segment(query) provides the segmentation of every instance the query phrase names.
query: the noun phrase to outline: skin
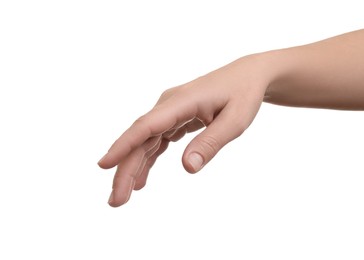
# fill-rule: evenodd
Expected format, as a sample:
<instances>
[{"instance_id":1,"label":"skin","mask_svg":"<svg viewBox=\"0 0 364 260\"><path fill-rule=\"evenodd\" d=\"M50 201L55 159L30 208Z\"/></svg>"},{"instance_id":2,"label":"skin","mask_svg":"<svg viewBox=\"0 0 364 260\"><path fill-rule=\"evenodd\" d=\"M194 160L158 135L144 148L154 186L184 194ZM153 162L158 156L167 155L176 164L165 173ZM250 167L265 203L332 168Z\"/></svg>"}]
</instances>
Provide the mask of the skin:
<instances>
[{"instance_id":1,"label":"skin","mask_svg":"<svg viewBox=\"0 0 364 260\"><path fill-rule=\"evenodd\" d=\"M145 186L149 172L156 160L167 148L170 141L178 141L187 133L195 131L201 128L206 128L188 144L182 156L183 165L187 172L196 173L213 158L222 147L242 134L253 121L263 101L279 105L303 107L356 110L364 110L364 30L358 30L311 44L245 56L227 65L183 85L166 90L160 97L154 108L138 119L116 140L107 153L98 163L101 168L106 169L117 167L113 183L113 190L109 199L109 204L114 207L120 206L128 201L133 190L139 190Z\"/></svg>"}]
</instances>

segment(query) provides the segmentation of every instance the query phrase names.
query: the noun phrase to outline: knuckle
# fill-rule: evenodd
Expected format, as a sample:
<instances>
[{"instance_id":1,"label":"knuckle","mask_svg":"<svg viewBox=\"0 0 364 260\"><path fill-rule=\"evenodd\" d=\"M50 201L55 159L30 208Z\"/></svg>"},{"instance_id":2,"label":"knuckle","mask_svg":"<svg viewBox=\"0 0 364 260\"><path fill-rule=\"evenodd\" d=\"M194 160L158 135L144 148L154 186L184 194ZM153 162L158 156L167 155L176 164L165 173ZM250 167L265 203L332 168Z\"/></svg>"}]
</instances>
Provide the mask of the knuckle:
<instances>
[{"instance_id":1,"label":"knuckle","mask_svg":"<svg viewBox=\"0 0 364 260\"><path fill-rule=\"evenodd\" d=\"M146 131L151 135L152 131L153 130L151 126L151 122L148 116L148 114L145 114L136 119L133 124L131 128L134 132L136 131L138 132L143 131L141 132Z\"/></svg>"},{"instance_id":2,"label":"knuckle","mask_svg":"<svg viewBox=\"0 0 364 260\"><path fill-rule=\"evenodd\" d=\"M206 153L209 157L213 157L219 150L221 146L220 142L214 137L212 136L205 136L199 141L200 143L201 149L202 149L204 153Z\"/></svg>"},{"instance_id":3,"label":"knuckle","mask_svg":"<svg viewBox=\"0 0 364 260\"><path fill-rule=\"evenodd\" d=\"M214 115L210 113L206 115L201 119L202 123L206 126L209 126L212 122L214 119Z\"/></svg>"},{"instance_id":4,"label":"knuckle","mask_svg":"<svg viewBox=\"0 0 364 260\"><path fill-rule=\"evenodd\" d=\"M146 115L143 115L141 116L135 120L134 125L137 125L144 124L146 120Z\"/></svg>"},{"instance_id":5,"label":"knuckle","mask_svg":"<svg viewBox=\"0 0 364 260\"><path fill-rule=\"evenodd\" d=\"M237 131L236 137L238 137L242 135L245 131L247 129L247 125L245 121L244 123L244 120L238 120L236 121L236 125L235 127Z\"/></svg>"},{"instance_id":6,"label":"knuckle","mask_svg":"<svg viewBox=\"0 0 364 260\"><path fill-rule=\"evenodd\" d=\"M170 95L171 89L166 89L168 90L164 90L161 95L160 97L162 98L167 97Z\"/></svg>"},{"instance_id":7,"label":"knuckle","mask_svg":"<svg viewBox=\"0 0 364 260\"><path fill-rule=\"evenodd\" d=\"M160 100L164 100L164 99L168 98L173 95L177 87L172 87L174 88L170 88L163 91L160 97Z\"/></svg>"}]
</instances>

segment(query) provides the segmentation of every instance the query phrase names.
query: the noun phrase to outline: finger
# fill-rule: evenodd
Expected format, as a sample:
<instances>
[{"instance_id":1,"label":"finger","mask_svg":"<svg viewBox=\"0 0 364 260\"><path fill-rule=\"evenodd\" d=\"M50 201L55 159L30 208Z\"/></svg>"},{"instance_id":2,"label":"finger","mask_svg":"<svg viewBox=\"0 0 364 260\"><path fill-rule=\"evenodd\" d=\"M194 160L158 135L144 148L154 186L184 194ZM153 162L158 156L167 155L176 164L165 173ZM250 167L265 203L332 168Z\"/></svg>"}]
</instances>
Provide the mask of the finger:
<instances>
[{"instance_id":1,"label":"finger","mask_svg":"<svg viewBox=\"0 0 364 260\"><path fill-rule=\"evenodd\" d=\"M164 134L163 133L163 137L173 142L175 142L179 140L187 133L193 132L205 126L202 122L202 121L197 118L196 118L191 121L180 127L180 128L169 131Z\"/></svg>"},{"instance_id":2,"label":"finger","mask_svg":"<svg viewBox=\"0 0 364 260\"><path fill-rule=\"evenodd\" d=\"M226 106L211 123L207 128L192 140L186 148L182 158L183 164L186 170L191 173L194 173L198 171L212 159L222 147L243 133L248 124L246 119L242 118L242 112L238 110L238 105L227 104Z\"/></svg>"},{"instance_id":3,"label":"finger","mask_svg":"<svg viewBox=\"0 0 364 260\"><path fill-rule=\"evenodd\" d=\"M156 152L156 153L151 156L146 163L142 172L138 178L136 180L135 187L134 185L134 190L139 190L145 186L149 172L151 168L154 164L157 159L167 148L170 141L177 141L181 138L188 132L192 132L197 130L204 126L204 125L199 119L195 118L195 119L190 122L189 122L178 129L173 129L163 134L163 139L161 144L159 148Z\"/></svg>"},{"instance_id":4,"label":"finger","mask_svg":"<svg viewBox=\"0 0 364 260\"><path fill-rule=\"evenodd\" d=\"M178 125L191 120L195 117L197 110L196 105L193 105L186 101L183 97L179 98L175 95L161 105L157 106L148 113L135 121L133 125L120 136L111 147L108 152L99 162L99 166L106 169L114 167L116 165L126 156L132 151L144 143L149 138L155 136L160 135Z\"/></svg>"},{"instance_id":5,"label":"finger","mask_svg":"<svg viewBox=\"0 0 364 260\"><path fill-rule=\"evenodd\" d=\"M162 137L163 135L163 138L169 139L171 137L180 129L176 129L174 128L170 130L164 133L163 133Z\"/></svg>"},{"instance_id":6,"label":"finger","mask_svg":"<svg viewBox=\"0 0 364 260\"><path fill-rule=\"evenodd\" d=\"M143 188L146 184L147 179L151 168L155 163L158 157L167 149L169 144L169 140L165 139L163 139L159 147L159 148L147 161L142 172L141 173L137 178L135 183L134 190L139 190Z\"/></svg>"},{"instance_id":7,"label":"finger","mask_svg":"<svg viewBox=\"0 0 364 260\"><path fill-rule=\"evenodd\" d=\"M162 142L162 138L160 138L158 143L150 150L145 154L141 163L139 166L135 179L135 184L137 183L139 178L140 178L144 171L147 166L147 165L150 160L150 158L154 156L158 151ZM135 189L135 185L134 184L133 189ZM167 148L166 146L165 150Z\"/></svg>"},{"instance_id":8,"label":"finger","mask_svg":"<svg viewBox=\"0 0 364 260\"><path fill-rule=\"evenodd\" d=\"M185 132L190 133L196 131L204 127L205 127L205 125L200 119L196 118L194 120L186 124L186 129L187 131Z\"/></svg>"},{"instance_id":9,"label":"finger","mask_svg":"<svg viewBox=\"0 0 364 260\"><path fill-rule=\"evenodd\" d=\"M185 134L186 134L187 130L185 126L183 126L181 127L175 131L174 130L173 134L170 135L166 138L169 140L173 142L175 142L182 138Z\"/></svg>"},{"instance_id":10,"label":"finger","mask_svg":"<svg viewBox=\"0 0 364 260\"><path fill-rule=\"evenodd\" d=\"M114 177L113 186L113 190L110 196L109 200L109 204L114 207L120 206L128 201L135 183L136 178L138 177L138 173L140 173L144 163L149 156L158 149L161 142L161 137L155 137L148 140L147 142L137 149L136 149L125 158L121 164L119 164L116 172Z\"/></svg>"}]
</instances>

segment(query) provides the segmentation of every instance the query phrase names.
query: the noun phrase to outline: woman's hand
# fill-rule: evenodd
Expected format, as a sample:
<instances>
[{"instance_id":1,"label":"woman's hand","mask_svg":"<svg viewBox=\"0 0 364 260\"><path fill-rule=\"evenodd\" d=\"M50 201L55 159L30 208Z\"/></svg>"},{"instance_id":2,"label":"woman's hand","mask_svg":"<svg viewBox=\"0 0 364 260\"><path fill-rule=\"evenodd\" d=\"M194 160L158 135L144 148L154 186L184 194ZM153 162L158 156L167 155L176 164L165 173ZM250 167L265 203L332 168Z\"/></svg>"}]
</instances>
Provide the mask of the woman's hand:
<instances>
[{"instance_id":1,"label":"woman's hand","mask_svg":"<svg viewBox=\"0 0 364 260\"><path fill-rule=\"evenodd\" d=\"M109 151L99 162L101 168L111 168L118 165L109 202L110 206L120 206L128 200L133 189L141 189L145 184L148 173L158 156L165 151L170 141L177 141L187 133L205 127L207 128L194 138L186 148L182 159L185 169L191 173L197 172L212 159L221 148L244 132L252 122L263 100L275 104L291 106L355 110L364 110L364 30L358 30L311 44L247 56L184 85L165 91L153 109L135 122L112 146Z\"/></svg>"},{"instance_id":2,"label":"woman's hand","mask_svg":"<svg viewBox=\"0 0 364 260\"><path fill-rule=\"evenodd\" d=\"M268 67L263 54L257 54L244 57L230 64L186 84L168 90L164 92L152 110L138 119L116 140L107 153L99 162L99 166L105 169L117 166L113 184L113 190L110 196L109 205L116 207L127 202L133 189L137 190L144 187L150 169L157 159L167 148L170 141L178 141L187 133L206 127L202 132L193 139L185 149L182 160L184 168L191 173L197 172L212 159L222 147L243 133L251 123L256 115L263 100L266 89L273 77L267 69Z\"/></svg>"}]
</instances>

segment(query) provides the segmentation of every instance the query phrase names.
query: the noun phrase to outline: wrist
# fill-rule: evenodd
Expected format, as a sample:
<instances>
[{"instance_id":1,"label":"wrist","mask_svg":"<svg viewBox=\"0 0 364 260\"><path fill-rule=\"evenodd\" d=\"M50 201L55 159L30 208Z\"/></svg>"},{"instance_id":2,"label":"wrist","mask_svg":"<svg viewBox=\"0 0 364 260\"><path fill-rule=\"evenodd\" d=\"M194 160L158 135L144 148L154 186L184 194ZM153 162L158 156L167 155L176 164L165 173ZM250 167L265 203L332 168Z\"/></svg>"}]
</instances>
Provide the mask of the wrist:
<instances>
[{"instance_id":1,"label":"wrist","mask_svg":"<svg viewBox=\"0 0 364 260\"><path fill-rule=\"evenodd\" d=\"M241 58L237 61L240 65L240 71L241 71L256 75L255 79L258 84L264 89L265 95L269 95L269 91L274 91L274 87L280 82L287 78L290 73L290 64L291 62L286 49L282 49L278 50L274 50L260 53L252 54Z\"/></svg>"},{"instance_id":2,"label":"wrist","mask_svg":"<svg viewBox=\"0 0 364 260\"><path fill-rule=\"evenodd\" d=\"M260 54L264 63L265 68L265 72L267 76L265 93L264 97L264 101L272 103L281 103L282 99L286 99L286 95L288 94L287 88L290 88L291 82L295 75L298 68L297 68L300 63L297 58L298 57L297 50L300 47L295 47L293 48L274 50L266 52Z\"/></svg>"}]
</instances>

